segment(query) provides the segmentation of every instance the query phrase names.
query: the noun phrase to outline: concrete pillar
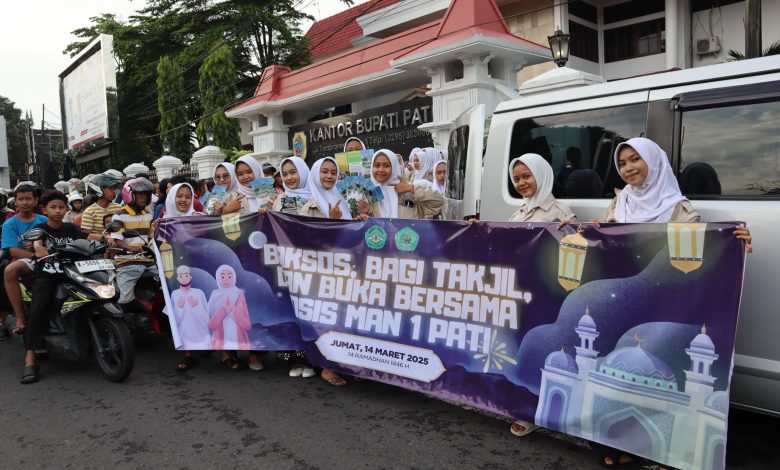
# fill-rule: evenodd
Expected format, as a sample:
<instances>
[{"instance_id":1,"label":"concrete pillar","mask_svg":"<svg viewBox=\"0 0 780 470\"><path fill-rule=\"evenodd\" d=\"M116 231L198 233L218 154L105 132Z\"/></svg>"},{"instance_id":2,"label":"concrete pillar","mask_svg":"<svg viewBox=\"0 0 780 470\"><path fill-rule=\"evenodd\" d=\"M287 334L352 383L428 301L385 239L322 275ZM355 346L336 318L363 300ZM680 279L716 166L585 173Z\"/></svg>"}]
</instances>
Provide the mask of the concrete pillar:
<instances>
[{"instance_id":1,"label":"concrete pillar","mask_svg":"<svg viewBox=\"0 0 780 470\"><path fill-rule=\"evenodd\" d=\"M152 164L156 171L157 181L161 180L165 178L171 178L174 174L174 172L178 170L183 166L183 162L178 158L168 155L164 155Z\"/></svg>"},{"instance_id":2,"label":"concrete pillar","mask_svg":"<svg viewBox=\"0 0 780 470\"><path fill-rule=\"evenodd\" d=\"M209 145L200 149L193 154L191 160L191 164L196 166L199 180L213 177L214 171L218 164L224 162L226 157L217 146Z\"/></svg>"},{"instance_id":3,"label":"concrete pillar","mask_svg":"<svg viewBox=\"0 0 780 470\"><path fill-rule=\"evenodd\" d=\"M678 67L678 13L676 0L665 0L665 48L666 70Z\"/></svg>"},{"instance_id":4,"label":"concrete pillar","mask_svg":"<svg viewBox=\"0 0 780 470\"><path fill-rule=\"evenodd\" d=\"M292 151L289 145L289 139L288 135L289 127L283 123L283 116L281 110L265 111L265 125L261 127L259 125L249 134L253 140L254 156L259 159L265 156L271 162L280 160L285 157L292 155Z\"/></svg>"}]
</instances>

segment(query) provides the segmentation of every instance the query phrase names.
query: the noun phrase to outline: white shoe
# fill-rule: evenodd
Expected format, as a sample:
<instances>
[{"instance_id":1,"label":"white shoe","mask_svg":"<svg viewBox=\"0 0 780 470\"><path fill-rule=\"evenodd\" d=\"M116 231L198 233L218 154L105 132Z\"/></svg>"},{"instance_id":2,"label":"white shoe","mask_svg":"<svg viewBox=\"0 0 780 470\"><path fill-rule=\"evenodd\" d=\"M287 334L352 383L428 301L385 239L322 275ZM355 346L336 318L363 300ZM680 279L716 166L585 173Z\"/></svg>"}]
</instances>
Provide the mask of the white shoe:
<instances>
[{"instance_id":1,"label":"white shoe","mask_svg":"<svg viewBox=\"0 0 780 470\"><path fill-rule=\"evenodd\" d=\"M311 367L304 367L301 375L303 378L307 378L314 377L316 374L313 368Z\"/></svg>"},{"instance_id":2,"label":"white shoe","mask_svg":"<svg viewBox=\"0 0 780 470\"><path fill-rule=\"evenodd\" d=\"M304 367L300 365L294 365L289 372L289 376L292 377L299 377L302 375L304 371Z\"/></svg>"}]
</instances>

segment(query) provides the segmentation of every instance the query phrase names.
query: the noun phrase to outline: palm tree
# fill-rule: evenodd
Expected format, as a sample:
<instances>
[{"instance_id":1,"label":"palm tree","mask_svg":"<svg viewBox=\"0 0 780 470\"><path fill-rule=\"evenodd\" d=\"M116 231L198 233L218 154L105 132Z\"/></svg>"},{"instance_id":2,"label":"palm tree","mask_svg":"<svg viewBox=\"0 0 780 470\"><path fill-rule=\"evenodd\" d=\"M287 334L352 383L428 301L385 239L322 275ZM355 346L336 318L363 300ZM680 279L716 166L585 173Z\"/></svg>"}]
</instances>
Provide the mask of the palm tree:
<instances>
[{"instance_id":1,"label":"palm tree","mask_svg":"<svg viewBox=\"0 0 780 470\"><path fill-rule=\"evenodd\" d=\"M780 39L772 44L762 52L761 56L780 55ZM746 58L743 53L733 50L729 50L727 54L730 58L729 60L732 61L744 60Z\"/></svg>"}]
</instances>

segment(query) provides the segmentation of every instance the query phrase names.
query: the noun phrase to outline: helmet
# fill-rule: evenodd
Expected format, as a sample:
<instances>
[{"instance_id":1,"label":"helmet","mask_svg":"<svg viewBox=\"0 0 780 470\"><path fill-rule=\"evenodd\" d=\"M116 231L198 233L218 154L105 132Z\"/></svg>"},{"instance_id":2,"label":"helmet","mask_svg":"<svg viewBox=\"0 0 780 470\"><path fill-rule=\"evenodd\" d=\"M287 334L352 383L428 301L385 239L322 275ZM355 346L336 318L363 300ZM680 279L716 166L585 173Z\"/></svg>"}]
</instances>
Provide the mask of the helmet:
<instances>
[{"instance_id":1,"label":"helmet","mask_svg":"<svg viewBox=\"0 0 780 470\"><path fill-rule=\"evenodd\" d=\"M66 193L68 192L69 186L67 182L65 181L60 181L56 183L55 182L54 187L55 189L61 192Z\"/></svg>"},{"instance_id":2,"label":"helmet","mask_svg":"<svg viewBox=\"0 0 780 470\"><path fill-rule=\"evenodd\" d=\"M83 198L79 192L71 192L68 196L68 203L73 209L72 203L75 201L83 201Z\"/></svg>"},{"instance_id":3,"label":"helmet","mask_svg":"<svg viewBox=\"0 0 780 470\"><path fill-rule=\"evenodd\" d=\"M10 197L8 200L7 204L7 208L11 210L11 211L15 211L15 199L14 197Z\"/></svg>"},{"instance_id":4,"label":"helmet","mask_svg":"<svg viewBox=\"0 0 780 470\"><path fill-rule=\"evenodd\" d=\"M81 183L81 180L77 178L72 178L67 182L69 186L73 186L74 187Z\"/></svg>"},{"instance_id":5,"label":"helmet","mask_svg":"<svg viewBox=\"0 0 780 470\"><path fill-rule=\"evenodd\" d=\"M125 204L131 205L135 205L136 201L136 194L141 193L146 193L151 199L151 195L154 191L154 186L150 181L144 178L134 178L126 182L122 190L122 199Z\"/></svg>"},{"instance_id":6,"label":"helmet","mask_svg":"<svg viewBox=\"0 0 780 470\"><path fill-rule=\"evenodd\" d=\"M121 180L109 175L105 174L99 174L92 177L89 182L87 186L87 193L95 196L99 198L103 196L103 187L113 187L121 183Z\"/></svg>"},{"instance_id":7,"label":"helmet","mask_svg":"<svg viewBox=\"0 0 780 470\"><path fill-rule=\"evenodd\" d=\"M115 178L120 180L123 179L124 175L119 171L114 169L110 169L106 171L105 170L104 174L109 175Z\"/></svg>"}]
</instances>

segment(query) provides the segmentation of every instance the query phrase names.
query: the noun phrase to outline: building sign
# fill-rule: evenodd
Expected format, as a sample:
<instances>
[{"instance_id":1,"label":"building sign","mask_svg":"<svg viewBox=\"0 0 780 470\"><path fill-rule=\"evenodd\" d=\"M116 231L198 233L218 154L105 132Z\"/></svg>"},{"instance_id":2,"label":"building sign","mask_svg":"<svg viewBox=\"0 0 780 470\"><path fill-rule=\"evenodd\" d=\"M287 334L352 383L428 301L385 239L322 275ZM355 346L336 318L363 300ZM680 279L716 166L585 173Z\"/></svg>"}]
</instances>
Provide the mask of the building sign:
<instances>
[{"instance_id":1,"label":"building sign","mask_svg":"<svg viewBox=\"0 0 780 470\"><path fill-rule=\"evenodd\" d=\"M303 158L310 164L314 161L343 151L345 141L350 137L357 137L363 141L367 149L390 149L406 157L414 147L429 147L434 146L430 132L418 130L419 126L432 121L432 98L421 98L409 101L378 108L359 113L352 113L291 127L289 132L290 146L296 156Z\"/></svg>"}]
</instances>

